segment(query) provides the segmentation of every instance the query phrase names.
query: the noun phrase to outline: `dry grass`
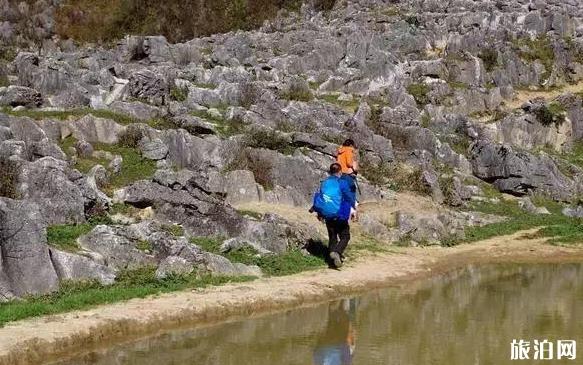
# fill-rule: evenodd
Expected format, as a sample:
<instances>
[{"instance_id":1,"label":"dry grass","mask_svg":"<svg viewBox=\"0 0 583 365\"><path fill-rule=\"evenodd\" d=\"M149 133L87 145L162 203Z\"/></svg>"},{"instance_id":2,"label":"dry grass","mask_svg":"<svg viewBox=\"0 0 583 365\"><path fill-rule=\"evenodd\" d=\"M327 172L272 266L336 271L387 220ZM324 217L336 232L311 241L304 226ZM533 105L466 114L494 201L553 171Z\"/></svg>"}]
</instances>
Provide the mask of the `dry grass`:
<instances>
[{"instance_id":1,"label":"dry grass","mask_svg":"<svg viewBox=\"0 0 583 365\"><path fill-rule=\"evenodd\" d=\"M65 0L56 15L57 32L61 37L90 42L100 41L109 42L120 38L126 34L163 35L173 42L182 41L196 37L240 29L246 30L257 28L267 19L275 17L280 9L298 10L302 0L179 0L157 1L131 0ZM315 0L315 6L320 10L330 10L336 0Z\"/></svg>"}]
</instances>

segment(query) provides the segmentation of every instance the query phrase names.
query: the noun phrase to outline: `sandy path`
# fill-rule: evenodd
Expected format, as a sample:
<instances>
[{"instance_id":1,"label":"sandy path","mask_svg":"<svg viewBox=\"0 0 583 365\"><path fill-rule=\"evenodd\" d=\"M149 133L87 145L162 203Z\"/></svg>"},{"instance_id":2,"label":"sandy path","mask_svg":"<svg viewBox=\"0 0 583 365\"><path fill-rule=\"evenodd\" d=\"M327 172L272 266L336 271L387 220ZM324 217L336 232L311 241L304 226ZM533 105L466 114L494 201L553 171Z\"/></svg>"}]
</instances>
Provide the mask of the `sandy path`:
<instances>
[{"instance_id":1,"label":"sandy path","mask_svg":"<svg viewBox=\"0 0 583 365\"><path fill-rule=\"evenodd\" d=\"M517 90L515 97L511 100L505 101L505 106L507 110L512 110L520 108L524 103L537 97L541 97L548 101L557 97L563 94L570 93L578 93L583 92L583 81L575 84L569 84L563 87L555 89L549 90L542 90L538 91L534 90Z\"/></svg>"},{"instance_id":2,"label":"sandy path","mask_svg":"<svg viewBox=\"0 0 583 365\"><path fill-rule=\"evenodd\" d=\"M394 252L365 258L361 257L340 271L322 270L280 278L263 279L248 283L236 284L202 290L182 292L145 299L139 299L89 310L17 322L0 329L0 365L39 364L84 351L172 329L280 310L332 299L433 274L471 263L506 262L562 262L566 261L583 262L583 249L550 246L539 240L522 240L523 233L505 237L500 237L470 245L464 245L453 248L402 248Z\"/></svg>"}]
</instances>

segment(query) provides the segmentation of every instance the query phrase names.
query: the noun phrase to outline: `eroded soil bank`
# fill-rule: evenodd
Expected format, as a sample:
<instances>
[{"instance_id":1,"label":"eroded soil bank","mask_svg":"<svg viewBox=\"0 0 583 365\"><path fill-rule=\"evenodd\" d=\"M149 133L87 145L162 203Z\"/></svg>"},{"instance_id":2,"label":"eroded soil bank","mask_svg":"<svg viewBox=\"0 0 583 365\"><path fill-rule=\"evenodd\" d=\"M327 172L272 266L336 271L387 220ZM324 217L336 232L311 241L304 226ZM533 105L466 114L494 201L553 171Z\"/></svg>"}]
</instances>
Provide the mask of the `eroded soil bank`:
<instances>
[{"instance_id":1,"label":"eroded soil bank","mask_svg":"<svg viewBox=\"0 0 583 365\"><path fill-rule=\"evenodd\" d=\"M248 283L236 284L196 291L182 292L144 299L139 299L89 310L17 322L0 329L0 365L38 364L97 348L180 327L200 325L321 302L385 286L396 285L470 264L505 262L583 262L583 249L552 246L541 240L523 239L524 231L512 236L500 237L469 245L464 245L453 248L405 248L386 253L359 258L340 271L322 270L287 277L263 279Z\"/></svg>"}]
</instances>

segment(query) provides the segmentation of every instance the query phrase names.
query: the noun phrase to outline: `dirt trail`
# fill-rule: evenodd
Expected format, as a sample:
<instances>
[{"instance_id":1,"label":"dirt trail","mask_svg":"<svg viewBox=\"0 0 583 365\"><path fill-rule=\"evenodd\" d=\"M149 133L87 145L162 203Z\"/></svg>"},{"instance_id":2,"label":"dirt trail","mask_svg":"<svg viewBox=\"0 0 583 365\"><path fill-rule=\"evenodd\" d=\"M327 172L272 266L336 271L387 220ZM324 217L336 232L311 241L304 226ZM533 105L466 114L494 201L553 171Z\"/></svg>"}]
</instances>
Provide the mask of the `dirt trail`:
<instances>
[{"instance_id":1,"label":"dirt trail","mask_svg":"<svg viewBox=\"0 0 583 365\"><path fill-rule=\"evenodd\" d=\"M538 97L541 97L548 101L566 93L578 93L583 92L583 81L575 84L569 84L563 87L551 90L543 90L539 91L533 90L521 90L517 91L515 97L511 100L505 102L506 110L513 110L521 107L521 105L528 101Z\"/></svg>"},{"instance_id":2,"label":"dirt trail","mask_svg":"<svg viewBox=\"0 0 583 365\"><path fill-rule=\"evenodd\" d=\"M453 248L403 248L369 257L360 257L340 271L326 269L286 277L261 279L253 282L200 290L182 292L100 307L89 310L17 322L0 329L0 365L39 364L81 352L177 328L197 325L291 308L360 293L374 288L397 284L474 263L505 262L583 262L583 249L550 246L539 240L523 240L524 233L496 238L470 245L464 245Z\"/></svg>"}]
</instances>

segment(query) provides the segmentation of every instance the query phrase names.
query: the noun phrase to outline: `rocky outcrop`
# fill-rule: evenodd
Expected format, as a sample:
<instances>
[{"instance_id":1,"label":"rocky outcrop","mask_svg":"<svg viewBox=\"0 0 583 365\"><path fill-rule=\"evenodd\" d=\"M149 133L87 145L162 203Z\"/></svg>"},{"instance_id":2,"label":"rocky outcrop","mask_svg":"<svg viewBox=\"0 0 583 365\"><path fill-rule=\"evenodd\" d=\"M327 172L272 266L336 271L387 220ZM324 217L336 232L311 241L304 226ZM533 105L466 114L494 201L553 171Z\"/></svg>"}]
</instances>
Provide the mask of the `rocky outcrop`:
<instances>
[{"instance_id":1,"label":"rocky outcrop","mask_svg":"<svg viewBox=\"0 0 583 365\"><path fill-rule=\"evenodd\" d=\"M491 183L501 191L517 195L524 195L534 192L543 192L558 199L567 200L573 195L575 183L562 174L551 158L544 154L534 155L526 152L516 151L509 146L497 144L486 141L479 141L471 147L471 161L474 174L478 177Z\"/></svg>"},{"instance_id":2,"label":"rocky outcrop","mask_svg":"<svg viewBox=\"0 0 583 365\"><path fill-rule=\"evenodd\" d=\"M13 296L23 296L31 294L46 293L58 288L58 277L52 265L46 239L46 226L42 211L36 203L12 200L0 197L0 299L9 299Z\"/></svg>"}]
</instances>

